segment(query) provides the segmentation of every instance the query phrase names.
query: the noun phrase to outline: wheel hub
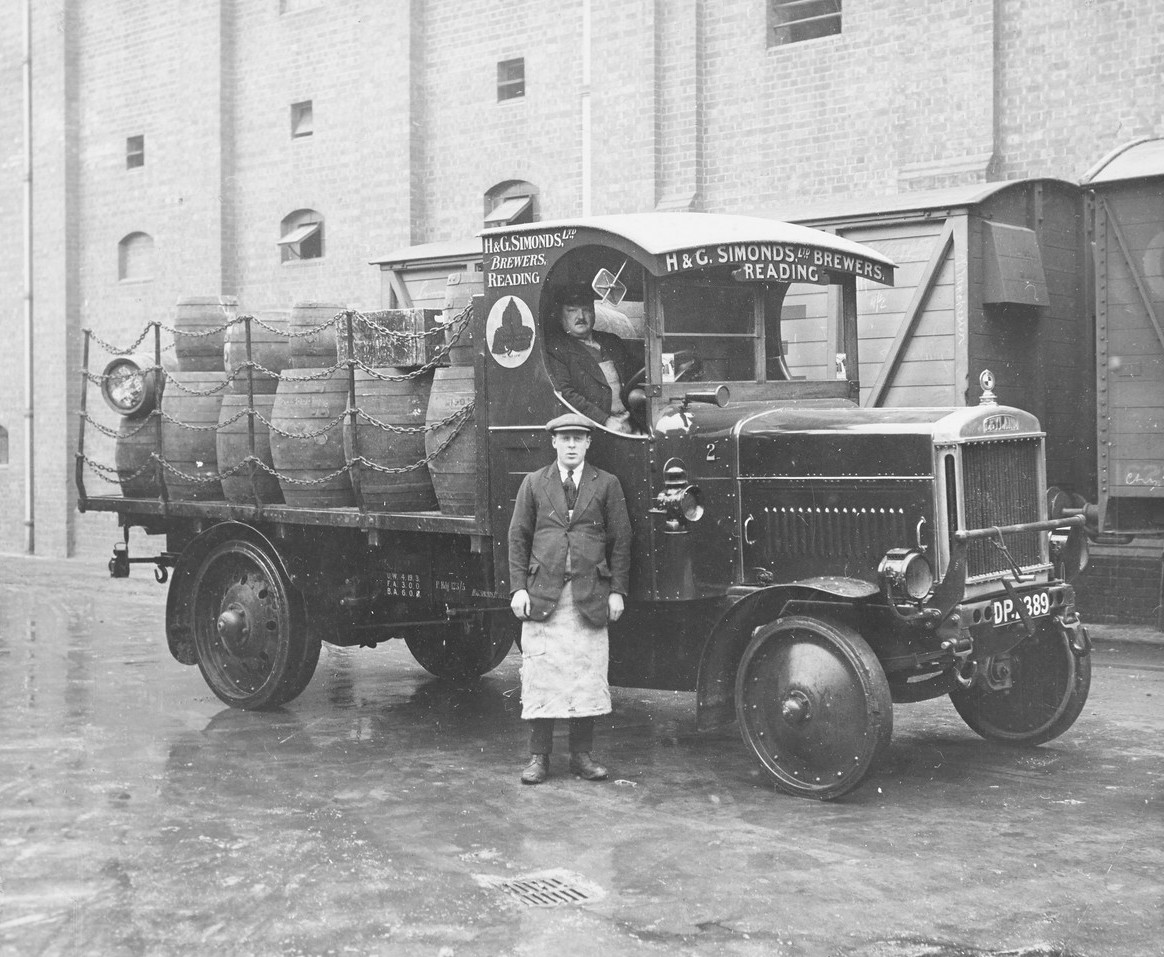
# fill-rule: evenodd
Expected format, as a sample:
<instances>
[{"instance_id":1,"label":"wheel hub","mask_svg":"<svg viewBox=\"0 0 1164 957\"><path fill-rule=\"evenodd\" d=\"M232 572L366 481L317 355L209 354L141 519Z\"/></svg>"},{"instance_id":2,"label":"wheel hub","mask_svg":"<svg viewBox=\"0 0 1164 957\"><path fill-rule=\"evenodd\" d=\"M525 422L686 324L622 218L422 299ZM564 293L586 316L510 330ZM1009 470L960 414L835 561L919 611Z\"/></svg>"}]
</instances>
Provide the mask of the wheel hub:
<instances>
[{"instance_id":1,"label":"wheel hub","mask_svg":"<svg viewBox=\"0 0 1164 957\"><path fill-rule=\"evenodd\" d=\"M232 654L239 654L246 645L251 633L249 618L245 608L237 602L233 602L226 607L219 616L216 624L218 633L223 643Z\"/></svg>"}]
</instances>

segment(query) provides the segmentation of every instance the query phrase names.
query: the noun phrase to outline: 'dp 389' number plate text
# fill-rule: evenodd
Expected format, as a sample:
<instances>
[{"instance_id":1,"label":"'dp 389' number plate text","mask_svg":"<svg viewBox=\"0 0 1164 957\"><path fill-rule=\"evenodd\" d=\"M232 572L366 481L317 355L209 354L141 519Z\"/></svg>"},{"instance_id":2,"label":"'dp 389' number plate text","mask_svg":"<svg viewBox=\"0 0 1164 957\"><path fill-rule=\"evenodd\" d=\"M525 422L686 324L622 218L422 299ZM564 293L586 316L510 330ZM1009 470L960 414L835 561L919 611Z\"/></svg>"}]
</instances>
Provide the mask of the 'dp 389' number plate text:
<instances>
[{"instance_id":1,"label":"'dp 389' number plate text","mask_svg":"<svg viewBox=\"0 0 1164 957\"><path fill-rule=\"evenodd\" d=\"M993 602L993 621L995 626L1000 626L1021 620L1023 616L1019 608L1024 609L1028 617L1034 618L1049 615L1051 608L1051 598L1049 593L1045 591L1035 591L1011 598L998 599Z\"/></svg>"}]
</instances>

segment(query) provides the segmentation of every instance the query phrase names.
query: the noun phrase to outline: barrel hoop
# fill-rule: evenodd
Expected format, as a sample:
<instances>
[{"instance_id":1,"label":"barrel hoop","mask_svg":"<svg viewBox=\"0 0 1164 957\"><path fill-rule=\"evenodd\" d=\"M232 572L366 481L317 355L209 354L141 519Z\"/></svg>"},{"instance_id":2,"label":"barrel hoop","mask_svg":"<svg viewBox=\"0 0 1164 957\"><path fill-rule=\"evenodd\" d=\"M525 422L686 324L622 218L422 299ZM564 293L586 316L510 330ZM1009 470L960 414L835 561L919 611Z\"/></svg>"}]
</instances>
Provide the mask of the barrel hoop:
<instances>
[{"instance_id":1,"label":"barrel hoop","mask_svg":"<svg viewBox=\"0 0 1164 957\"><path fill-rule=\"evenodd\" d=\"M384 474L402 474L426 467L446 450L458 436L466 421L474 403L470 402L459 407L454 414L441 422L448 424L459 418L455 427L434 451L414 463L405 466L387 467L361 456L349 460L341 467L322 477L313 479L299 479L284 474L254 456L246 456L236 466L207 477L190 475L180 470L156 452L150 452L150 462L130 475L120 474L117 469L94 461L78 451L77 455L103 479L112 483L128 481L141 475L155 460L167 471L193 484L210 484L235 475L252 463L283 482L305 486L322 485L359 466ZM229 424L251 410L245 410L222 425ZM311 436L281 433L290 438L307 438ZM330 428L343 419L342 415L326 428ZM116 479L107 478L106 475L117 475ZM256 417L267 421L256 411Z\"/></svg>"}]
</instances>

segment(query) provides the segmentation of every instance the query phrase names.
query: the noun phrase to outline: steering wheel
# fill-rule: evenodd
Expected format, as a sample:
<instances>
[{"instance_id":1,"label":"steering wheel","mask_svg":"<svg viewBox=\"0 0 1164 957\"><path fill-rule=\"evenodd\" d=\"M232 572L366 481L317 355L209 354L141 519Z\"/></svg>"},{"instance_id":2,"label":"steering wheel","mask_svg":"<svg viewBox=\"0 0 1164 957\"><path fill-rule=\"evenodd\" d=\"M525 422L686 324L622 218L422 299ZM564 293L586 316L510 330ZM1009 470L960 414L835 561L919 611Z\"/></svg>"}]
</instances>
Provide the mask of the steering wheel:
<instances>
[{"instance_id":1,"label":"steering wheel","mask_svg":"<svg viewBox=\"0 0 1164 957\"><path fill-rule=\"evenodd\" d=\"M643 389L647 371L645 365L631 375L623 386L620 394L624 406L631 414L632 419L641 427L645 428L646 393ZM702 364L698 356L692 350L684 350L674 354L674 362L676 371L673 382L698 380L702 374Z\"/></svg>"}]
</instances>

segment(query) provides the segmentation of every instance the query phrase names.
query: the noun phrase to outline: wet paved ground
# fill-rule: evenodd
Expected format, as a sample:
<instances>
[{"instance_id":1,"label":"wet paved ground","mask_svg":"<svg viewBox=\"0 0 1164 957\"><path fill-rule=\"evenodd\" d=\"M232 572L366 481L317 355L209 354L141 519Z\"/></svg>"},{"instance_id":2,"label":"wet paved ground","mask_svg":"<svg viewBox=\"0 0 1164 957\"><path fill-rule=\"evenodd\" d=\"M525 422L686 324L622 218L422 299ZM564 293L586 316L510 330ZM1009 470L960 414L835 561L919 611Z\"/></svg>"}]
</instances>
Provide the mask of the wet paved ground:
<instances>
[{"instance_id":1,"label":"wet paved ground","mask_svg":"<svg viewBox=\"0 0 1164 957\"><path fill-rule=\"evenodd\" d=\"M1164 644L1098 645L1091 699L1077 725L1063 738L1039 749L1012 752L971 734L945 700L897 708L890 758L860 791L833 805L782 797L764 783L735 733L696 736L692 695L615 690L615 715L599 724L600 755L613 769L612 781L593 785L559 773L544 787L522 787L516 778L524 758L514 657L473 688L430 680L397 641L372 652L326 649L311 687L282 713L260 714L226 710L197 673L170 660L163 637L164 591L141 566L129 581L111 581L98 564L0 556L0 954L149 954L654 955L845 955L849 957L975 957L983 954L1157 956L1164 947ZM577 902L550 907L524 905L504 884L528 877L556 880Z\"/></svg>"}]
</instances>

